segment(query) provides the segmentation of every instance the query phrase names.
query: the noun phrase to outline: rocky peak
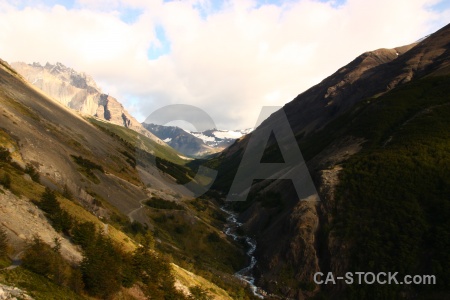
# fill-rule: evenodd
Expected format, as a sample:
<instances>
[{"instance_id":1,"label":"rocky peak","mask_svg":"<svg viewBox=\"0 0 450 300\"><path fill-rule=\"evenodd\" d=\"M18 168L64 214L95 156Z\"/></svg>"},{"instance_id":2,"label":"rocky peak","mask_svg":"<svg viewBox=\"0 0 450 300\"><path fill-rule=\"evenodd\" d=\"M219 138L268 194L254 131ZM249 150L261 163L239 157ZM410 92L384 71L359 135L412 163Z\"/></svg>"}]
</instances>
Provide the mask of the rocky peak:
<instances>
[{"instance_id":1,"label":"rocky peak","mask_svg":"<svg viewBox=\"0 0 450 300\"><path fill-rule=\"evenodd\" d=\"M147 130L133 117L128 113L120 102L115 98L103 93L92 77L83 72L78 72L71 68L66 66L59 62L52 64L48 62L43 67L38 61L31 64L27 64L22 62L16 62L11 64L27 81L39 88L45 93L67 106L84 114L90 115L109 122L132 129L162 144L164 143Z\"/></svg>"}]
</instances>

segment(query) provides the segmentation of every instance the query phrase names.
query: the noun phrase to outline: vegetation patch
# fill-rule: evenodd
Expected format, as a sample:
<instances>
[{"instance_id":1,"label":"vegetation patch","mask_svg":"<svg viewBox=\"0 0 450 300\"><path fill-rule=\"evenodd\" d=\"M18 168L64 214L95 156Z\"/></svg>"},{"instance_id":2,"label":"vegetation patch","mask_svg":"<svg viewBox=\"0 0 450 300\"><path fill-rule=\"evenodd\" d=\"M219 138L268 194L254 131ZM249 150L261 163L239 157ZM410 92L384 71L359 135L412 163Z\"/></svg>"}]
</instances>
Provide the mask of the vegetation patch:
<instances>
[{"instance_id":1,"label":"vegetation patch","mask_svg":"<svg viewBox=\"0 0 450 300\"><path fill-rule=\"evenodd\" d=\"M156 157L156 164L157 168L165 173L169 174L174 178L175 178L177 183L181 184L185 184L191 181L195 175L195 173L191 170L185 167L171 162L162 158Z\"/></svg>"},{"instance_id":2,"label":"vegetation patch","mask_svg":"<svg viewBox=\"0 0 450 300\"><path fill-rule=\"evenodd\" d=\"M118 140L128 148L132 151L136 151L141 150L160 158L165 159L174 163L182 165L186 163L186 161L180 158L175 150L172 149L163 145L161 145L145 136L130 129L122 126L117 125L107 122L103 122L93 118L88 118L88 121L107 133L111 136Z\"/></svg>"},{"instance_id":3,"label":"vegetation patch","mask_svg":"<svg viewBox=\"0 0 450 300\"><path fill-rule=\"evenodd\" d=\"M27 116L36 121L40 121L41 119L39 115L30 108L26 106L18 101L15 100L8 95L7 95L0 90L1 95L0 99L2 103L4 103L11 108L18 112L20 115Z\"/></svg>"},{"instance_id":4,"label":"vegetation patch","mask_svg":"<svg viewBox=\"0 0 450 300\"><path fill-rule=\"evenodd\" d=\"M161 198L154 197L144 202L145 204L146 205L153 208L171 210L185 210L184 206L181 205L175 202L162 199L163 198Z\"/></svg>"},{"instance_id":5,"label":"vegetation patch","mask_svg":"<svg viewBox=\"0 0 450 300\"><path fill-rule=\"evenodd\" d=\"M347 289L348 299L360 299L369 297L386 298L397 298L407 294L431 295L435 290L448 291L447 283L450 279L450 187L450 121L448 117L450 113L450 76L423 79L403 86L375 100L359 105L345 117L349 125L344 132L367 140L362 151L350 158L344 165L336 195L337 206L336 219L331 229L353 245L350 255L352 259L349 271L381 272L387 270L399 271L399 277L409 274L434 274L437 279L437 284L432 286L418 285L406 291L402 286L390 285L353 285Z\"/></svg>"},{"instance_id":6,"label":"vegetation patch","mask_svg":"<svg viewBox=\"0 0 450 300\"><path fill-rule=\"evenodd\" d=\"M40 275L22 267L19 267L12 270L4 270L0 271L0 281L1 281L9 285L15 285L22 289L26 290L28 295L37 300L84 300L88 298L74 292L74 291L67 287L58 285L44 276Z\"/></svg>"},{"instance_id":7,"label":"vegetation patch","mask_svg":"<svg viewBox=\"0 0 450 300\"><path fill-rule=\"evenodd\" d=\"M102 166L80 156L71 155L71 156L74 161L74 162L78 164L80 168L80 170L88 179L97 184L101 182L100 181L97 176L93 173L93 170L97 170L101 172L102 173L104 173L104 170Z\"/></svg>"},{"instance_id":8,"label":"vegetation patch","mask_svg":"<svg viewBox=\"0 0 450 300\"><path fill-rule=\"evenodd\" d=\"M30 176L32 180L38 183L39 183L40 177L40 175L36 168L31 164L29 163L27 163L26 168L25 166L24 172Z\"/></svg>"},{"instance_id":9,"label":"vegetation patch","mask_svg":"<svg viewBox=\"0 0 450 300\"><path fill-rule=\"evenodd\" d=\"M177 291L174 286L174 281L168 261L151 249L153 244L151 235L146 233L145 238L141 243L145 246L136 248L133 253L124 251L122 247L107 236L98 231L95 224L88 221L80 222L63 210L58 201L54 192L46 188L39 201L34 201L46 214L55 230L64 232L72 241L82 247L83 259L79 266L69 266L67 262L63 260L59 252L60 248L59 240L55 240L55 246L51 247L44 243L39 237L35 237L26 250L23 259L23 266L33 272L46 278L57 285L69 288L79 294L87 293L91 296L107 299L118 293L121 287L129 287L139 283L146 295L154 297L158 295L157 299L165 299L166 295L171 295L171 299L185 299L184 295Z\"/></svg>"},{"instance_id":10,"label":"vegetation patch","mask_svg":"<svg viewBox=\"0 0 450 300\"><path fill-rule=\"evenodd\" d=\"M8 244L8 239L6 233L6 232L3 227L0 227L0 268L3 268L9 265L9 259L7 255L9 249Z\"/></svg>"},{"instance_id":11,"label":"vegetation patch","mask_svg":"<svg viewBox=\"0 0 450 300\"><path fill-rule=\"evenodd\" d=\"M177 264L192 271L208 270L212 273L214 269L232 274L243 267L245 262L245 255L238 247L219 234L220 230L209 225L214 223L208 211L201 212L201 215L197 216L189 210L150 210L149 215L153 221L155 238L161 239L162 243L155 244L162 252L171 254Z\"/></svg>"}]
</instances>

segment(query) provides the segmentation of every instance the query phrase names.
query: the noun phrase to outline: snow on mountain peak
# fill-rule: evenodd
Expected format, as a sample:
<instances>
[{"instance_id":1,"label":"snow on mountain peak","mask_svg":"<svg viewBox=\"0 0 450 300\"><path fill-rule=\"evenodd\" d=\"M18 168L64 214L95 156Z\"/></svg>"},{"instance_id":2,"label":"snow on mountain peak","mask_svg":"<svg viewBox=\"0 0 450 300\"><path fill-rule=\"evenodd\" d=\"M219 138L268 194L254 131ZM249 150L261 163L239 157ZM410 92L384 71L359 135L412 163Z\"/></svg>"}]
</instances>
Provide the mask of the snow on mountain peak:
<instances>
[{"instance_id":1,"label":"snow on mountain peak","mask_svg":"<svg viewBox=\"0 0 450 300\"><path fill-rule=\"evenodd\" d=\"M201 132L189 132L194 136L203 140L207 144L211 146L216 147L224 143L228 144L233 141L240 138L245 135L251 132L254 129L252 128L241 130L224 130L214 129L208 130Z\"/></svg>"}]
</instances>

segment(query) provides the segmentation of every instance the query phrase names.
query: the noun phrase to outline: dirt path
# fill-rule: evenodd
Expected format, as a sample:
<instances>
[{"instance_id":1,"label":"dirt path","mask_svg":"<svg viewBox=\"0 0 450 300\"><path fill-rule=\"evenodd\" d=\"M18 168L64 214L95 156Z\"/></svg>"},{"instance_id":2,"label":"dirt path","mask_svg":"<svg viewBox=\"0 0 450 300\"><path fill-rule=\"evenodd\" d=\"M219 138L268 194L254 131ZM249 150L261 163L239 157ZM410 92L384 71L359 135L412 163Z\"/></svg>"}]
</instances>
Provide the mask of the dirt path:
<instances>
[{"instance_id":1,"label":"dirt path","mask_svg":"<svg viewBox=\"0 0 450 300\"><path fill-rule=\"evenodd\" d=\"M148 200L148 197L145 198L139 201L140 206L137 208L133 210L129 213L127 215L130 220L131 223L135 221L134 220L133 215L146 206L142 203L147 200Z\"/></svg>"}]
</instances>

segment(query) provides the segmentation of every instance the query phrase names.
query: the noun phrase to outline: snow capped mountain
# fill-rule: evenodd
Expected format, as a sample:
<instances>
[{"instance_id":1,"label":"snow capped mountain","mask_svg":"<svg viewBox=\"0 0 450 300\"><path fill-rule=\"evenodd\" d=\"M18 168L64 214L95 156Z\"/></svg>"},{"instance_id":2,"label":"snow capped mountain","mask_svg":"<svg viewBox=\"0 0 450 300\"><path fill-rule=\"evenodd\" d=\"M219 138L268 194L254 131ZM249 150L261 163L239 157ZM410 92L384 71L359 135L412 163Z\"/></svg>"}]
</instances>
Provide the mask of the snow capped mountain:
<instances>
[{"instance_id":1,"label":"snow capped mountain","mask_svg":"<svg viewBox=\"0 0 450 300\"><path fill-rule=\"evenodd\" d=\"M231 144L236 140L249 133L254 130L252 128L241 130L222 130L214 129L208 130L201 132L190 132L191 134L200 139L206 144L212 147L219 148L225 148Z\"/></svg>"},{"instance_id":2,"label":"snow capped mountain","mask_svg":"<svg viewBox=\"0 0 450 300\"><path fill-rule=\"evenodd\" d=\"M168 144L169 145L183 154L192 157L201 157L222 151L224 149L230 145L236 140L253 130L252 128L241 130L221 130L213 129L200 132L189 132L174 126L166 126L153 124L141 123L145 128Z\"/></svg>"}]
</instances>

